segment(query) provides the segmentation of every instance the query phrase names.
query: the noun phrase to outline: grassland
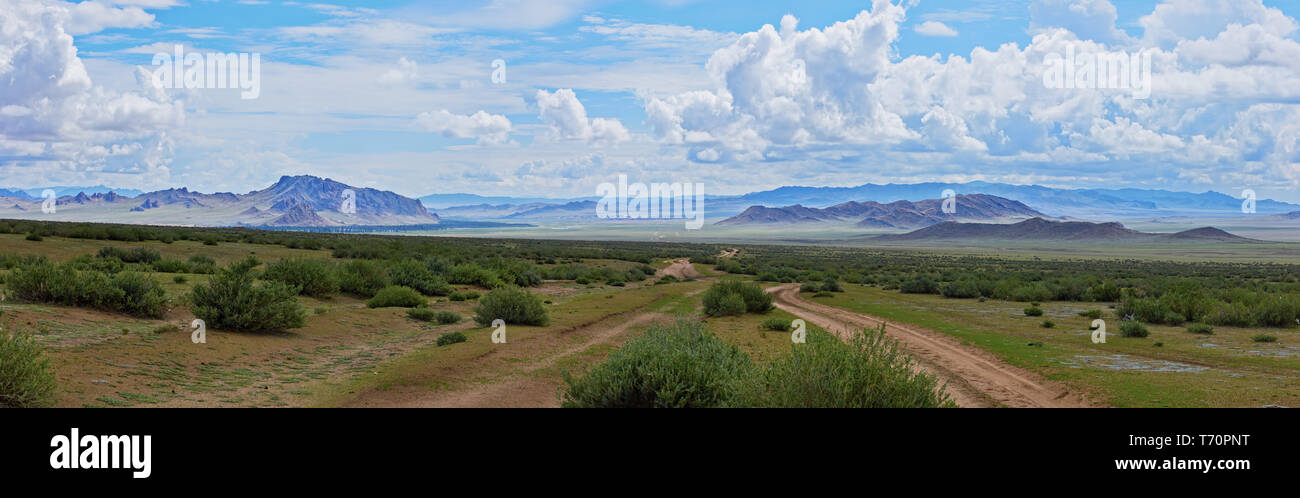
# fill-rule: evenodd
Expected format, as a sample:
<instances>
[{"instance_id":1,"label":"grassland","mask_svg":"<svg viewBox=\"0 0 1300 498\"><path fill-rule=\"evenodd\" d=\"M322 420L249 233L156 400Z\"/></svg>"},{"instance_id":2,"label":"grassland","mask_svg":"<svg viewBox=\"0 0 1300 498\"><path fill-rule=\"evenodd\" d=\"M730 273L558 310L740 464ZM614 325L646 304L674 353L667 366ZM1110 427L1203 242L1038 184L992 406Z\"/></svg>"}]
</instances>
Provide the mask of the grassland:
<instances>
[{"instance_id":1,"label":"grassland","mask_svg":"<svg viewBox=\"0 0 1300 498\"><path fill-rule=\"evenodd\" d=\"M1040 248L1002 254L986 249L932 248L849 248L810 246L545 241L275 233L211 229L150 229L128 241L74 237L85 225L25 225L15 233L0 233L0 259L35 254L56 263L92 259L105 247L151 249L170 261L205 255L222 266L254 255L265 264L294 256L338 264L360 258L386 263L419 257L447 268L478 264L503 276L534 273L549 276L527 289L545 300L551 322L544 326L509 326L507 344L492 344L491 331L468 320L448 325L413 320L403 308L366 308L364 296L296 297L307 314L306 326L271 335L209 330L206 345L190 342L188 292L212 278L211 274L162 273L131 265L161 283L170 301L161 319L9 299L0 303L0 326L30 331L46 349L58 379L58 407L235 406L554 406L563 371L582 372L648 327L684 316L705 321L711 331L762 363L792 349L789 333L762 329L760 322L771 317L796 318L785 311L706 318L702 316L700 293L719 278L818 283L839 278L845 291L805 299L934 330L991 353L1005 362L1066 384L1103 404L1118 406L1300 406L1300 332L1294 327L1215 326L1213 335L1193 334L1184 328L1148 322L1149 338L1120 338L1114 300L1091 299L1087 290L1113 284L1149 297L1190 283L1294 298L1299 274L1289 245L1251 245L1255 253L1222 255L1223 247L1186 247L1172 254L1129 252L1107 256L1103 249L1058 253ZM1016 286L1083 289L1077 300L1038 299L1045 316L1025 316L1026 301L942 297L933 293L901 293L898 288L925 276L941 286L974 278ZM700 278L661 285L622 277L665 267L685 257ZM1093 344L1084 311L1096 309L1110 325L1107 344ZM431 296L429 307L469 317L476 303ZM454 331L466 334L467 342L437 347L437 338ZM457 283L451 289L487 292L485 285ZM31 230L47 230L43 241L26 240ZM1277 342L1254 342L1259 334L1273 335ZM550 278L565 272L579 277Z\"/></svg>"},{"instance_id":2,"label":"grassland","mask_svg":"<svg viewBox=\"0 0 1300 498\"><path fill-rule=\"evenodd\" d=\"M954 299L922 294L908 294L851 284L831 297L811 298L817 302L943 332L989 352L1003 360L1087 392L1091 398L1117 407L1243 407L1271 405L1300 406L1300 333L1293 329L1270 333L1281 336L1277 343L1256 343L1250 338L1261 329L1216 327L1212 335L1192 334L1182 327L1151 325L1149 338L1124 338L1118 332L1118 319L1108 307L1069 302L1041 302L1042 317L1025 316L1026 303L992 300ZM1089 327L1093 319L1079 316L1079 312L1100 308L1109 325L1107 343L1093 344ZM1043 328L1043 320L1054 321L1054 328Z\"/></svg>"}]
</instances>

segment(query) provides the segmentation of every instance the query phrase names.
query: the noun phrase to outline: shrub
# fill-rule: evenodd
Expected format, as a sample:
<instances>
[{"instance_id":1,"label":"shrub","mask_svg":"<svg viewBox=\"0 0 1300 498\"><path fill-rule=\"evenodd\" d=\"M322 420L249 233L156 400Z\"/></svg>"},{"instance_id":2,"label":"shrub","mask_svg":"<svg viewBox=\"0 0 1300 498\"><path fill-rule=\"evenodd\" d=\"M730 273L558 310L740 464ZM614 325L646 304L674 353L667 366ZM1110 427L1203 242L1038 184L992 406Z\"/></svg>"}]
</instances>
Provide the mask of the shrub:
<instances>
[{"instance_id":1,"label":"shrub","mask_svg":"<svg viewBox=\"0 0 1300 498\"><path fill-rule=\"evenodd\" d=\"M432 322L435 318L436 312L428 308L412 308L407 311L407 315L411 318L419 321Z\"/></svg>"},{"instance_id":2,"label":"shrub","mask_svg":"<svg viewBox=\"0 0 1300 498\"><path fill-rule=\"evenodd\" d=\"M545 325L549 320L546 310L540 298L517 286L503 286L492 290L480 299L474 310L475 314L474 320L481 326L488 326L496 319L501 319L510 324L537 325Z\"/></svg>"},{"instance_id":3,"label":"shrub","mask_svg":"<svg viewBox=\"0 0 1300 498\"><path fill-rule=\"evenodd\" d=\"M767 319L760 324L761 327L765 329L777 331L789 331L792 326L792 321L776 317L772 317Z\"/></svg>"},{"instance_id":4,"label":"shrub","mask_svg":"<svg viewBox=\"0 0 1300 498\"><path fill-rule=\"evenodd\" d=\"M825 292L844 292L843 288L839 281L833 278L829 278L822 282L820 291Z\"/></svg>"},{"instance_id":5,"label":"shrub","mask_svg":"<svg viewBox=\"0 0 1300 498\"><path fill-rule=\"evenodd\" d=\"M955 406L942 390L937 378L914 368L912 359L886 336L883 326L879 329L859 332L846 342L822 330L810 330L806 344L795 348L771 362L757 375L741 378L741 389L730 406L799 408L946 407Z\"/></svg>"},{"instance_id":6,"label":"shrub","mask_svg":"<svg viewBox=\"0 0 1300 498\"><path fill-rule=\"evenodd\" d=\"M1214 333L1214 327L1208 324L1200 323L1192 323L1187 326L1188 332L1200 334L1204 334L1209 335Z\"/></svg>"},{"instance_id":7,"label":"shrub","mask_svg":"<svg viewBox=\"0 0 1300 498\"><path fill-rule=\"evenodd\" d=\"M458 331L440 335L436 342L437 346L444 346L452 344L467 342L467 336L461 332Z\"/></svg>"},{"instance_id":8,"label":"shrub","mask_svg":"<svg viewBox=\"0 0 1300 498\"><path fill-rule=\"evenodd\" d=\"M183 284L187 282L188 282L188 280L186 276L182 275L175 275L173 278L173 282L177 284Z\"/></svg>"},{"instance_id":9,"label":"shrub","mask_svg":"<svg viewBox=\"0 0 1300 498\"><path fill-rule=\"evenodd\" d=\"M1078 313L1079 316L1091 319L1100 319L1102 315L1102 310L1097 309L1083 311Z\"/></svg>"},{"instance_id":10,"label":"shrub","mask_svg":"<svg viewBox=\"0 0 1300 498\"><path fill-rule=\"evenodd\" d=\"M388 273L393 285L408 287L416 290L425 295L434 296L445 296L452 292L452 288L447 282L430 271L427 266L413 260L404 260L391 264L388 268Z\"/></svg>"},{"instance_id":11,"label":"shrub","mask_svg":"<svg viewBox=\"0 0 1300 498\"><path fill-rule=\"evenodd\" d=\"M452 324L459 323L462 318L460 314L450 311L442 310L435 313L434 319L440 324Z\"/></svg>"},{"instance_id":12,"label":"shrub","mask_svg":"<svg viewBox=\"0 0 1300 498\"><path fill-rule=\"evenodd\" d=\"M463 285L476 285L490 289L503 285L499 277L492 271L481 267L475 264L465 264L457 265L452 268L447 278L451 283Z\"/></svg>"},{"instance_id":13,"label":"shrub","mask_svg":"<svg viewBox=\"0 0 1300 498\"><path fill-rule=\"evenodd\" d=\"M452 301L458 301L456 302L479 299L480 293L472 291L457 291L449 294L448 298Z\"/></svg>"},{"instance_id":14,"label":"shrub","mask_svg":"<svg viewBox=\"0 0 1300 498\"><path fill-rule=\"evenodd\" d=\"M55 400L56 380L55 375L39 343L29 335L16 331L0 330L0 407L11 408L45 407L52 406Z\"/></svg>"},{"instance_id":15,"label":"shrub","mask_svg":"<svg viewBox=\"0 0 1300 498\"><path fill-rule=\"evenodd\" d=\"M815 293L820 291L820 287L815 283L803 283L800 287L800 292Z\"/></svg>"},{"instance_id":16,"label":"shrub","mask_svg":"<svg viewBox=\"0 0 1300 498\"><path fill-rule=\"evenodd\" d=\"M1275 336L1267 334L1258 334L1251 337L1254 342L1266 343L1270 343L1277 342L1278 338Z\"/></svg>"},{"instance_id":17,"label":"shrub","mask_svg":"<svg viewBox=\"0 0 1300 498\"><path fill-rule=\"evenodd\" d=\"M401 307L405 307L409 308L423 306L427 305L428 301L422 294L415 290L408 287L398 286L390 286L381 290L366 302L367 308Z\"/></svg>"},{"instance_id":18,"label":"shrub","mask_svg":"<svg viewBox=\"0 0 1300 498\"><path fill-rule=\"evenodd\" d=\"M36 232L32 232L27 235L25 239L28 241L33 241L38 242L43 241L43 236Z\"/></svg>"},{"instance_id":19,"label":"shrub","mask_svg":"<svg viewBox=\"0 0 1300 498\"><path fill-rule=\"evenodd\" d=\"M678 278L672 275L665 275L658 279L655 283L655 285L665 284L672 283L681 282Z\"/></svg>"},{"instance_id":20,"label":"shrub","mask_svg":"<svg viewBox=\"0 0 1300 498\"><path fill-rule=\"evenodd\" d=\"M834 294L831 292L824 291L820 291L816 293L811 297L817 298L821 298L834 297Z\"/></svg>"},{"instance_id":21,"label":"shrub","mask_svg":"<svg viewBox=\"0 0 1300 498\"><path fill-rule=\"evenodd\" d=\"M1122 337L1139 338L1144 338L1149 336L1149 331L1142 323L1134 320L1122 321L1120 328Z\"/></svg>"},{"instance_id":22,"label":"shrub","mask_svg":"<svg viewBox=\"0 0 1300 498\"><path fill-rule=\"evenodd\" d=\"M266 280L277 281L296 288L300 294L321 298L328 297L338 292L340 288L338 277L329 262L317 259L298 257L281 259L278 263L269 264L263 276Z\"/></svg>"},{"instance_id":23,"label":"shrub","mask_svg":"<svg viewBox=\"0 0 1300 498\"><path fill-rule=\"evenodd\" d=\"M1043 328L1053 328L1055 327L1055 323L1053 321L1049 320L1045 320L1039 325Z\"/></svg>"},{"instance_id":24,"label":"shrub","mask_svg":"<svg viewBox=\"0 0 1300 498\"><path fill-rule=\"evenodd\" d=\"M162 259L161 255L158 251L140 247L129 249L124 249L110 246L101 248L98 252L97 257L104 259L116 259L126 263L146 263L150 264L158 262Z\"/></svg>"},{"instance_id":25,"label":"shrub","mask_svg":"<svg viewBox=\"0 0 1300 498\"><path fill-rule=\"evenodd\" d=\"M938 284L928 277L924 276L920 276L903 282L898 288L902 293L921 294L939 294L939 289Z\"/></svg>"},{"instance_id":26,"label":"shrub","mask_svg":"<svg viewBox=\"0 0 1300 498\"><path fill-rule=\"evenodd\" d=\"M711 316L721 316L748 312L753 313L763 313L772 309L772 296L764 291L756 284L743 282L736 280L723 280L714 284L709 290L704 293L703 300L705 313ZM737 305L738 300L742 305Z\"/></svg>"},{"instance_id":27,"label":"shrub","mask_svg":"<svg viewBox=\"0 0 1300 498\"><path fill-rule=\"evenodd\" d=\"M714 336L699 322L680 320L673 325L655 325L645 333L632 339L580 378L575 378L566 371L562 372L565 384L561 389L562 407L651 408L725 407L730 405L736 394L738 380L752 375L755 369L753 361L735 346Z\"/></svg>"},{"instance_id":28,"label":"shrub","mask_svg":"<svg viewBox=\"0 0 1300 498\"><path fill-rule=\"evenodd\" d=\"M189 297L193 314L204 321L209 328L216 329L249 332L274 332L301 327L305 324L305 312L296 299L297 289L280 282L271 281L256 285L254 268L258 262L251 257L219 270L206 285L197 285L192 289Z\"/></svg>"},{"instance_id":29,"label":"shrub","mask_svg":"<svg viewBox=\"0 0 1300 498\"><path fill-rule=\"evenodd\" d=\"M390 281L384 269L374 262L366 260L352 260L338 267L337 276L340 288L345 293L365 298L372 297L382 289L391 285Z\"/></svg>"},{"instance_id":30,"label":"shrub","mask_svg":"<svg viewBox=\"0 0 1300 498\"><path fill-rule=\"evenodd\" d=\"M1036 317L1043 316L1044 312L1042 309L1035 306L1030 307L1023 310L1023 311L1026 316Z\"/></svg>"},{"instance_id":31,"label":"shrub","mask_svg":"<svg viewBox=\"0 0 1300 498\"><path fill-rule=\"evenodd\" d=\"M29 301L84 307L121 312L143 317L158 318L162 316L167 299L165 292L157 282L150 278L136 272L123 272L110 276L102 272L92 271L78 272L72 263L57 265L44 260L38 260L31 264L15 268L7 279L7 284L17 298Z\"/></svg>"}]
</instances>

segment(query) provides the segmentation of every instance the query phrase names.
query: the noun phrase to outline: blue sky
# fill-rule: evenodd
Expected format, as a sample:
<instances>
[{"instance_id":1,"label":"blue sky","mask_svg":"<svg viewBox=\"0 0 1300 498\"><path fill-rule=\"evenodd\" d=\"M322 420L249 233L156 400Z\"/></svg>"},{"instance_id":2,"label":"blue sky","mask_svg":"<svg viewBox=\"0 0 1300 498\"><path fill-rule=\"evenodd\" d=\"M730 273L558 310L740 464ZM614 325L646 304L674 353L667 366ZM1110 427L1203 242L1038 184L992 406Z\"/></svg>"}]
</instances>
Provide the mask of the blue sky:
<instances>
[{"instance_id":1,"label":"blue sky","mask_svg":"<svg viewBox=\"0 0 1300 498\"><path fill-rule=\"evenodd\" d=\"M487 195L584 196L621 173L644 182L704 182L711 193L734 194L780 186L978 180L1075 188L1132 187L1234 193L1249 187L1264 196L1300 202L1300 48L1295 2L1236 0L715 1L483 0L473 2L220 0L0 0L0 23L50 44L0 39L1 79L11 81L0 101L0 167L7 185L100 184L143 189L185 186L202 191L250 191L287 174L313 174L410 195L463 192ZM257 53L261 58L259 97L246 101L233 89L158 89L147 83L154 55L177 44L194 53ZM1128 90L1049 88L1041 81L1048 55L1082 53L1147 54L1153 61L1151 98L1136 100ZM493 60L506 61L506 82L492 82Z\"/></svg>"}]
</instances>

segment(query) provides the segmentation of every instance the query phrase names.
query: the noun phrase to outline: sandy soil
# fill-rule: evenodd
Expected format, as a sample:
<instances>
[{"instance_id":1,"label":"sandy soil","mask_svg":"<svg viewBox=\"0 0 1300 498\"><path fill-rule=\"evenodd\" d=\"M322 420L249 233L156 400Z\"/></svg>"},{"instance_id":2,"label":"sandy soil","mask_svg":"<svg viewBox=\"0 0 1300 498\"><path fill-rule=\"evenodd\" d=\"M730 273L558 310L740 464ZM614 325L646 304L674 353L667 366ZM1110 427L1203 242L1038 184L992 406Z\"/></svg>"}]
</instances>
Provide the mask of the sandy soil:
<instances>
[{"instance_id":1,"label":"sandy soil","mask_svg":"<svg viewBox=\"0 0 1300 498\"><path fill-rule=\"evenodd\" d=\"M921 369L937 375L946 384L946 390L958 405L965 407L1084 407L1095 406L1081 396L1059 383L1047 380L1031 372L1006 364L984 351L962 345L952 338L941 333L909 325L887 323L886 332L917 360ZM804 300L798 296L799 284L788 284L768 289L774 295L776 306L838 335L845 336L852 330L878 327L883 319Z\"/></svg>"},{"instance_id":2,"label":"sandy soil","mask_svg":"<svg viewBox=\"0 0 1300 498\"><path fill-rule=\"evenodd\" d=\"M693 265L686 259L678 259L676 260L671 260L671 265L658 271L656 276L661 277L666 275L670 275L679 279L694 278L700 278L701 274L697 272Z\"/></svg>"}]
</instances>

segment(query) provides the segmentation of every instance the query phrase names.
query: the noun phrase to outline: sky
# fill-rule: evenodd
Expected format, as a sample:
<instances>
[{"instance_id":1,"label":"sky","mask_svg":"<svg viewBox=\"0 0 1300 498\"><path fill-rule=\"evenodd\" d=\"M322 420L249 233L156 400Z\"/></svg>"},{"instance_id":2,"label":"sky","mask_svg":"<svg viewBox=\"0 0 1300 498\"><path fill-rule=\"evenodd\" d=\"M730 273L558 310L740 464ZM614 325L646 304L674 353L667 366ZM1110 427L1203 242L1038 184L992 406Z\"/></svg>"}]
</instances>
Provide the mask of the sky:
<instances>
[{"instance_id":1,"label":"sky","mask_svg":"<svg viewBox=\"0 0 1300 498\"><path fill-rule=\"evenodd\" d=\"M146 190L183 186L203 192L246 192L266 187L283 175L309 174L413 196L441 193L560 197L592 196L596 185L626 174L630 181L703 183L709 194L736 194L788 185L831 186L889 183L988 181L1070 188L1144 188L1237 194L1249 187L1261 197L1300 202L1300 2L1249 0L876 0L872 1L574 0L380 1L315 3L272 0L0 0L0 187L97 184ZM168 88L157 83L156 54L173 54L179 44L184 54L257 54L257 98L231 88ZM1136 56L1150 61L1149 97L1130 89L1053 87L1043 75L1067 53Z\"/></svg>"}]
</instances>

